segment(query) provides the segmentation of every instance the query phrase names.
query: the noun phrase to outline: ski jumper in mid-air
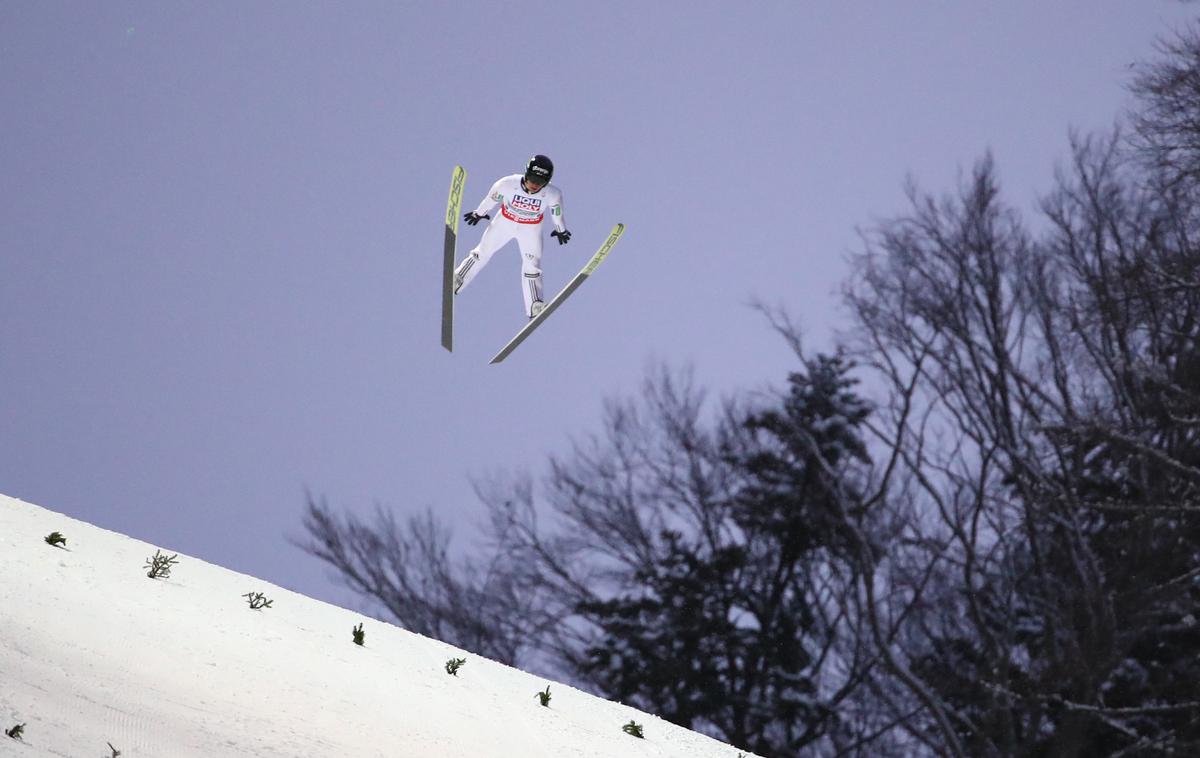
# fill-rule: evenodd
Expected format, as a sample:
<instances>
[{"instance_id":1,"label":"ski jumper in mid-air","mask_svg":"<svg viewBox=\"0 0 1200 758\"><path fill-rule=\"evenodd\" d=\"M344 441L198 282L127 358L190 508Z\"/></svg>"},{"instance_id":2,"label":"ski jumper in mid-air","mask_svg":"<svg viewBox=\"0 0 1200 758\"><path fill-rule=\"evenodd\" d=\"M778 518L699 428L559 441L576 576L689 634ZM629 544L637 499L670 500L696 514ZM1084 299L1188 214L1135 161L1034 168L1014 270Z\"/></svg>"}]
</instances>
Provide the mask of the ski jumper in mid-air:
<instances>
[{"instance_id":1,"label":"ski jumper in mid-air","mask_svg":"<svg viewBox=\"0 0 1200 758\"><path fill-rule=\"evenodd\" d=\"M498 179L476 209L464 215L465 222L472 227L485 217L490 221L479 243L454 271L454 294L466 287L499 249L515 238L522 254L522 288L526 315L533 319L544 307L541 261L543 247L542 224L548 214L556 230L550 234L557 239L560 245L568 243L572 234L566 230L563 218L562 192L550 183L554 168L550 158L536 154L527 164L524 174L515 174ZM500 215L494 219L488 214L500 204Z\"/></svg>"}]
</instances>

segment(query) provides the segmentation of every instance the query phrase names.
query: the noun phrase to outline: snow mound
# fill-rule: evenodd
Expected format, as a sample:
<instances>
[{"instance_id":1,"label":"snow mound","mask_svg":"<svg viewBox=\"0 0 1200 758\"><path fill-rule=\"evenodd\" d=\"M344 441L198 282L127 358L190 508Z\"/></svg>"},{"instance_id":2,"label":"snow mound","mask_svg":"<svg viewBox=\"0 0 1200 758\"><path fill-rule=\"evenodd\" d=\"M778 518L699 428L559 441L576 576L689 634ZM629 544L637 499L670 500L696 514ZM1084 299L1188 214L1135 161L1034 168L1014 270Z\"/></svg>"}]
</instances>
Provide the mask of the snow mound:
<instances>
[{"instance_id":1,"label":"snow mound","mask_svg":"<svg viewBox=\"0 0 1200 758\"><path fill-rule=\"evenodd\" d=\"M182 554L166 579L148 579L145 563L160 548L0 494L0 731L25 723L19 740L0 735L3 754L111 758L113 747L125 758L303 757L505 758L521 756L621 758L627 757L737 758L739 750L628 707L598 698L433 640ZM272 605L252 611L246 594L262 593ZM632 720L644 727L644 739L633 738L621 729ZM446 673L446 662L453 657L467 659L455 677ZM550 684L552 701L543 708L535 694ZM56 530L68 540L54 548L43 539ZM353 644L352 629L362 622L366 645Z\"/></svg>"}]
</instances>

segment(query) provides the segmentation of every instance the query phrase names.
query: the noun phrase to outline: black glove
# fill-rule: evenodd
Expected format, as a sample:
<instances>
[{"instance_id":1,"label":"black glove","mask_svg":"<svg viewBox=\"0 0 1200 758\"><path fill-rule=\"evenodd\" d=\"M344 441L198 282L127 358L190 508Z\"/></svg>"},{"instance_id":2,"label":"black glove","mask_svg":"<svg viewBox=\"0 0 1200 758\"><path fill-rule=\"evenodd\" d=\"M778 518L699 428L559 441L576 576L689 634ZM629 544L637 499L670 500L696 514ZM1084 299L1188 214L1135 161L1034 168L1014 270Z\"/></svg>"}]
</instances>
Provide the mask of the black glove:
<instances>
[{"instance_id":1,"label":"black glove","mask_svg":"<svg viewBox=\"0 0 1200 758\"><path fill-rule=\"evenodd\" d=\"M561 232L557 231L551 232L551 236L557 238L560 245L567 244L571 237L571 231L565 230Z\"/></svg>"},{"instance_id":2,"label":"black glove","mask_svg":"<svg viewBox=\"0 0 1200 758\"><path fill-rule=\"evenodd\" d=\"M482 219L490 219L490 215L486 214L480 215L473 211L464 214L464 219L467 225L474 226Z\"/></svg>"}]
</instances>

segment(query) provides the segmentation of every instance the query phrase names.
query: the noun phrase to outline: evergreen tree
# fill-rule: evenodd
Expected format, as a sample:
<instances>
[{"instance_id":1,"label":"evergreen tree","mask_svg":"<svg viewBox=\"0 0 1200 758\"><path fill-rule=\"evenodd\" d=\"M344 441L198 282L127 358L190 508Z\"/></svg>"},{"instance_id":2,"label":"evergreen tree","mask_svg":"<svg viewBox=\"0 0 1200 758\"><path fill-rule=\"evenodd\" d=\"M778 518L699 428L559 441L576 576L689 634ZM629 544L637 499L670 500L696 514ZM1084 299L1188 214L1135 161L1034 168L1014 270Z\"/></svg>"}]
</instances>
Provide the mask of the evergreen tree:
<instances>
[{"instance_id":1,"label":"evergreen tree","mask_svg":"<svg viewBox=\"0 0 1200 758\"><path fill-rule=\"evenodd\" d=\"M747 414L740 429L728 430L721 452L738 473L739 483L726 499L709 502L707 530L664 529L653 537L652 559L626 577L631 590L611 598L583 601L574 610L600 629L577 666L578 673L611 697L631 702L687 727L714 729L726 739L764 754L796 754L836 727L835 703L821 693L830 646L838 631L827 619L836 613L815 580L842 550L841 513L830 488L844 486L845 464L869 460L858 429L868 415L868 407L854 394L846 360L823 355L789 378L789 391L778 405Z\"/></svg>"}]
</instances>

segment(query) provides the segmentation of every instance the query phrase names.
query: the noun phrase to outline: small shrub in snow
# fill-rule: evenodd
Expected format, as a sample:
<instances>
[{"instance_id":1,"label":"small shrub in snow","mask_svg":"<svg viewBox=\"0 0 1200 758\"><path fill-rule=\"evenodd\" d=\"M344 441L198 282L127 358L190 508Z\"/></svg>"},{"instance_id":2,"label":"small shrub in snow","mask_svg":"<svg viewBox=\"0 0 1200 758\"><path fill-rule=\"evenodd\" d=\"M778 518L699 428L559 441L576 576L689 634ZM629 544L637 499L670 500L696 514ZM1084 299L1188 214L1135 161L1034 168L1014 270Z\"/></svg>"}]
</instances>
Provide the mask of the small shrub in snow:
<instances>
[{"instance_id":1,"label":"small shrub in snow","mask_svg":"<svg viewBox=\"0 0 1200 758\"><path fill-rule=\"evenodd\" d=\"M172 567L177 563L177 554L169 556L164 555L160 550L156 550L155 555L146 559L145 567L150 569L147 575L151 579L162 578L168 578Z\"/></svg>"},{"instance_id":2,"label":"small shrub in snow","mask_svg":"<svg viewBox=\"0 0 1200 758\"><path fill-rule=\"evenodd\" d=\"M242 595L248 599L249 607L253 610L271 607L273 601L267 599L263 593L259 592L253 592Z\"/></svg>"},{"instance_id":3,"label":"small shrub in snow","mask_svg":"<svg viewBox=\"0 0 1200 758\"><path fill-rule=\"evenodd\" d=\"M363 646L365 643L365 632L362 623L361 623L352 629L353 639L354 643L359 646Z\"/></svg>"},{"instance_id":4,"label":"small shrub in snow","mask_svg":"<svg viewBox=\"0 0 1200 758\"><path fill-rule=\"evenodd\" d=\"M544 691L535 693L535 697L540 700L540 704L544 707L548 707L551 699L550 687L548 684Z\"/></svg>"},{"instance_id":5,"label":"small shrub in snow","mask_svg":"<svg viewBox=\"0 0 1200 758\"><path fill-rule=\"evenodd\" d=\"M451 658L446 662L445 667L446 672L456 677L458 671L466 662L466 660L461 658Z\"/></svg>"},{"instance_id":6,"label":"small shrub in snow","mask_svg":"<svg viewBox=\"0 0 1200 758\"><path fill-rule=\"evenodd\" d=\"M55 531L46 536L44 539L46 543L52 546L57 547L66 545L66 538L59 532Z\"/></svg>"},{"instance_id":7,"label":"small shrub in snow","mask_svg":"<svg viewBox=\"0 0 1200 758\"><path fill-rule=\"evenodd\" d=\"M22 734L26 725L25 723L20 723L5 731L5 735L12 739L18 740L22 740Z\"/></svg>"},{"instance_id":8,"label":"small shrub in snow","mask_svg":"<svg viewBox=\"0 0 1200 758\"><path fill-rule=\"evenodd\" d=\"M633 736L644 740L643 727L631 719L631 721L622 727L623 731L632 736Z\"/></svg>"}]
</instances>

